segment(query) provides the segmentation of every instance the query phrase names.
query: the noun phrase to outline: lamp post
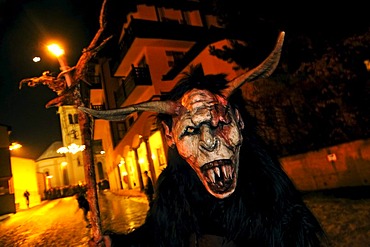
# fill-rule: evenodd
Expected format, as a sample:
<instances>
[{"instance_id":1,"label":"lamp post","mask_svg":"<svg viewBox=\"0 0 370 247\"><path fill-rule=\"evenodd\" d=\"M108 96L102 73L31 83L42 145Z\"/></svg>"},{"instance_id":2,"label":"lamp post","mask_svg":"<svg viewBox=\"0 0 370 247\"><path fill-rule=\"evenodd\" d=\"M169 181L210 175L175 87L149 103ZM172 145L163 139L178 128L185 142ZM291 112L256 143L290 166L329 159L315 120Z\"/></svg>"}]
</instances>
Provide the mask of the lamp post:
<instances>
[{"instance_id":1,"label":"lamp post","mask_svg":"<svg viewBox=\"0 0 370 247\"><path fill-rule=\"evenodd\" d=\"M84 150L79 150L83 152L83 158L85 177L88 189L87 192L87 198L89 202L90 207L91 215L90 219L92 227L92 232L94 239L100 239L102 235L102 231L99 205L98 204L98 198L96 186L96 181L94 163L94 159L92 149L92 136L90 128L90 120L87 115L87 114L81 111L78 111L78 122L81 130L82 136L82 143L84 143ZM59 65L62 72L66 82L67 88L71 88L74 84L78 83L78 78L76 81L72 78L69 70L70 68L67 63L66 59L64 55L64 50L56 44L52 44L47 47L58 59ZM74 102L77 106L84 105L80 97L80 92L75 93L75 90L79 90L79 87L74 87L72 93L74 98ZM75 74L75 79L79 76Z\"/></svg>"},{"instance_id":2,"label":"lamp post","mask_svg":"<svg viewBox=\"0 0 370 247\"><path fill-rule=\"evenodd\" d=\"M66 71L70 68L67 63L66 59L64 55L65 54L64 51L59 45L55 44L51 44L47 46L48 50L54 54L57 58L60 65L60 70L64 72L65 71ZM70 87L72 84L72 78L70 74L71 73L65 73L64 76L68 87Z\"/></svg>"}]
</instances>

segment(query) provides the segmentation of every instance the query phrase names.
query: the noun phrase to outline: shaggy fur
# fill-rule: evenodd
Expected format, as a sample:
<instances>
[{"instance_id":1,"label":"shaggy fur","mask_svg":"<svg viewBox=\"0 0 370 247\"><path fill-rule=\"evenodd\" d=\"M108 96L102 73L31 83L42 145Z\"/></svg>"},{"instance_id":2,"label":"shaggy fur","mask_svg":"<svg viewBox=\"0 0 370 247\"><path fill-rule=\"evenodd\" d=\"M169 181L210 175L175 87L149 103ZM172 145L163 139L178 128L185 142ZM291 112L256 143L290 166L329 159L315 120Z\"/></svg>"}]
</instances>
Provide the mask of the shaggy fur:
<instances>
[{"instance_id":1,"label":"shaggy fur","mask_svg":"<svg viewBox=\"0 0 370 247\"><path fill-rule=\"evenodd\" d=\"M240 160L238 182L235 192L226 199L217 199L208 193L193 170L179 155L176 148L168 150L168 165L160 175L156 187L156 196L153 204L148 213L145 223L133 232L126 235L118 234L110 235L114 246L154 246L165 247L174 246L178 247L197 246L216 246L298 247L321 246L320 241L325 236L319 223L304 203L299 193L281 167L278 159L268 153L255 133L251 118L243 111L243 107L239 107L246 127L243 131L243 143L240 153ZM204 76L198 70L184 78L171 94L172 99L178 99L187 91L192 88L206 88L211 86L213 92L219 93L225 86L224 75L212 76ZM237 102L242 106L243 102L239 95L229 101L237 108ZM171 117L161 115L158 120L165 121L171 127ZM207 86L202 82L208 82Z\"/></svg>"}]
</instances>

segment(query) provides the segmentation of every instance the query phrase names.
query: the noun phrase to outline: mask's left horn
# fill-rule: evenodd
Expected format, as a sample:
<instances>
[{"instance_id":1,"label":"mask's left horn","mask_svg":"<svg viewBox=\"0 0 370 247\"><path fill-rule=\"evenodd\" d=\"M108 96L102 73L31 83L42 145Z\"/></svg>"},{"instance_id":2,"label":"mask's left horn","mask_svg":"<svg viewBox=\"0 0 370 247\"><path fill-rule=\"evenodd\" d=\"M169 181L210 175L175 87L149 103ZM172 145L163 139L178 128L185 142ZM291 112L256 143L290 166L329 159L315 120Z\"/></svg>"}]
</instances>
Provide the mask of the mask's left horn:
<instances>
[{"instance_id":1,"label":"mask's left horn","mask_svg":"<svg viewBox=\"0 0 370 247\"><path fill-rule=\"evenodd\" d=\"M78 109L97 118L102 119L113 121L121 121L125 119L128 115L134 112L148 111L151 112L162 113L172 115L176 115L179 110L179 106L176 102L170 101L148 101L150 102L145 102L129 106L123 108L108 110L95 110L90 108L82 107L78 107Z\"/></svg>"}]
</instances>

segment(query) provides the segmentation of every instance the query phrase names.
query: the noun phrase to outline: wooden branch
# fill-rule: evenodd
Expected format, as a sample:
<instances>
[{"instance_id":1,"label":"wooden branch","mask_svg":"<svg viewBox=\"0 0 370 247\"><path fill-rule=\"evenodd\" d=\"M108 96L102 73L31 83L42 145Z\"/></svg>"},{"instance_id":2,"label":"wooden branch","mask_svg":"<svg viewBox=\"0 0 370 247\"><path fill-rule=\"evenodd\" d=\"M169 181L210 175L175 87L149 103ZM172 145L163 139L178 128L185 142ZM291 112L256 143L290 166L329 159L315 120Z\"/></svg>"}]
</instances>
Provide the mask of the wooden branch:
<instances>
[{"instance_id":1,"label":"wooden branch","mask_svg":"<svg viewBox=\"0 0 370 247\"><path fill-rule=\"evenodd\" d=\"M75 67L76 68L74 76L74 83L78 83L80 81L86 81L84 77L85 77L84 73L87 67L88 63L107 42L112 37L109 37L101 42L101 44L99 44L100 41L105 30L106 25L105 18L106 20L105 15L107 0L104 0L100 13L99 21L100 27L93 39L90 43L88 47L84 49L82 55L78 61Z\"/></svg>"},{"instance_id":2,"label":"wooden branch","mask_svg":"<svg viewBox=\"0 0 370 247\"><path fill-rule=\"evenodd\" d=\"M106 5L108 0L104 0L101 8L99 20L100 27L88 47L83 50L82 54L77 63L76 66L63 71L55 78L48 71L44 72L42 76L24 79L20 83L19 88L21 88L23 84L26 84L33 87L40 84L47 86L58 94L58 97L50 101L46 104L46 108L67 105L83 106L80 89L80 82L86 82L85 75L88 64L113 36L103 39L106 26ZM82 135L82 141L86 147L83 153L83 160L84 164L85 178L87 185L87 197L90 206L92 231L93 239L98 242L102 237L102 230L96 183L94 163L94 156L92 150L92 143L93 138L91 128L92 122L87 114L79 110L78 117ZM67 82L62 78L68 73L72 74L74 70L71 86L67 86Z\"/></svg>"}]
</instances>

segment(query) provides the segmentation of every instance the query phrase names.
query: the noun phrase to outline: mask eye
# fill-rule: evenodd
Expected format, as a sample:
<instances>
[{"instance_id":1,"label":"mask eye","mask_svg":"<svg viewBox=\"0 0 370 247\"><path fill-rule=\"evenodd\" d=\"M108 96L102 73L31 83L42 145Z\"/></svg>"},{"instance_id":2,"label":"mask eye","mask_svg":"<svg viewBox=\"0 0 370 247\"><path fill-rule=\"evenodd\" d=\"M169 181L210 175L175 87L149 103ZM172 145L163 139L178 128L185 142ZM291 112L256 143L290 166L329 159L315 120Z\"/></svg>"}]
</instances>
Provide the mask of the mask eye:
<instances>
[{"instance_id":1,"label":"mask eye","mask_svg":"<svg viewBox=\"0 0 370 247\"><path fill-rule=\"evenodd\" d=\"M182 135L183 136L190 135L194 135L199 133L199 128L194 127L190 126L188 126L188 128L187 126L185 130Z\"/></svg>"},{"instance_id":2,"label":"mask eye","mask_svg":"<svg viewBox=\"0 0 370 247\"><path fill-rule=\"evenodd\" d=\"M193 127L187 127L185 132L189 134L193 134L195 132L195 128Z\"/></svg>"}]
</instances>

